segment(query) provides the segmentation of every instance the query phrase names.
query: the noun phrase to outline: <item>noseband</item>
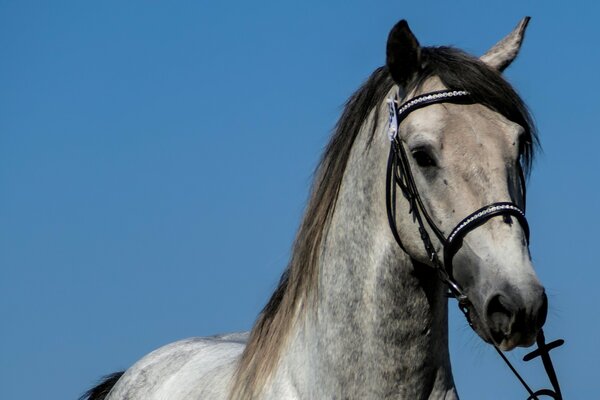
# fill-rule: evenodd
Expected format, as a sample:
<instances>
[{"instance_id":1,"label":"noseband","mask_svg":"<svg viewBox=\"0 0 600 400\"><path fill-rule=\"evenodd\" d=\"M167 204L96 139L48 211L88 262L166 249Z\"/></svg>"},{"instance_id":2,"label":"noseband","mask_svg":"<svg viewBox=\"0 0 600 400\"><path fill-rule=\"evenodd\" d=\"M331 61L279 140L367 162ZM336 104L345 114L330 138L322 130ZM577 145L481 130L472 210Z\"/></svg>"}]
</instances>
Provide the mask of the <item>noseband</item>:
<instances>
[{"instance_id":1,"label":"noseband","mask_svg":"<svg viewBox=\"0 0 600 400\"><path fill-rule=\"evenodd\" d=\"M441 281L447 285L449 296L457 299L459 307L471 326L469 306L470 302L466 294L455 280L453 275L452 260L462 245L463 237L492 218L499 216L514 217L519 223L529 244L529 226L525 216L525 211L513 202L496 202L485 206L468 215L453 228L447 237L436 225L424 205L414 180L406 150L398 134L401 122L413 111L437 103L474 104L469 92L461 90L443 90L424 94L411 99L398 106L396 99L389 99L389 128L388 135L391 142L386 175L386 204L388 220L393 236L400 247L408 254L397 230L396 217L396 187L399 187L403 195L409 203L409 212L417 223L420 236L429 259L436 270ZM561 400L562 396L558 382L548 351L563 344L563 339L546 344L543 332L541 329L537 339L538 349L525 356L524 362L540 356L554 390L544 389L533 392L499 349L494 345L496 350L529 393L528 399L537 399L541 395ZM438 239L443 249L443 264L425 226L425 222ZM525 182L522 170L519 166L523 201L525 201Z\"/></svg>"}]
</instances>

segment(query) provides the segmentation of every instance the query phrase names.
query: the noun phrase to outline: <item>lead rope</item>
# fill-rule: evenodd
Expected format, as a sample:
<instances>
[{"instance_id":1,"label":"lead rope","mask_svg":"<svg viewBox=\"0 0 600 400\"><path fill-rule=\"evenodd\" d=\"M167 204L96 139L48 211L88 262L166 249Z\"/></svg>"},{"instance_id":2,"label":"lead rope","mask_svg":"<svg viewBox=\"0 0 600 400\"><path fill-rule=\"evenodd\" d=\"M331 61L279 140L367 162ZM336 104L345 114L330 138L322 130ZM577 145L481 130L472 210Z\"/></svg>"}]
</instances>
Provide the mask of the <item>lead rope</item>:
<instances>
[{"instance_id":1,"label":"lead rope","mask_svg":"<svg viewBox=\"0 0 600 400\"><path fill-rule=\"evenodd\" d=\"M529 387L525 381L518 372L513 366L503 352L494 344L493 346L496 351L504 361L513 373L521 383L530 395L527 400L540 400L537 396L530 387Z\"/></svg>"},{"instance_id":2,"label":"lead rope","mask_svg":"<svg viewBox=\"0 0 600 400\"><path fill-rule=\"evenodd\" d=\"M545 370L554 390L546 389L541 389L535 392L529 387L501 350L496 346L494 344L494 348L525 388L530 395L526 400L539 400L538 395L547 396L556 400L562 400L563 398L555 371L551 359L549 355L549 351L564 344L564 340L560 339L554 341L550 343L545 343L545 337L542 329L540 331L535 342L539 348L524 356L523 361L527 362L539 356L541 357Z\"/></svg>"},{"instance_id":3,"label":"lead rope","mask_svg":"<svg viewBox=\"0 0 600 400\"><path fill-rule=\"evenodd\" d=\"M409 203L409 213L419 225L419 232L428 256L438 273L440 280L448 286L448 297L457 298L459 308L463 313L469 325L473 327L468 308L469 302L468 298L462 291L449 272L441 262L426 230L421 216L421 212L444 247L450 246L451 239L447 240L428 215L419 195L404 149L398 137L398 131L400 122L399 115L404 112L403 118L412 110L431 104L447 101L452 98L464 98L469 96L468 92L462 91L442 91L423 95L406 102L399 108L395 99L388 99L389 111L389 126L388 135L391 143L386 174L386 207L389 224L393 235L400 248L407 253L397 230L395 210L396 198L396 185L400 187L403 195ZM537 349L524 356L523 361L527 362L537 357L541 357L544 368L554 390L542 389L535 392L527 384L502 351L494 343L493 347L529 394L528 400L539 400L539 396L547 396L556 400L563 400L557 377L550 356L549 351L564 344L564 340L559 339L547 344L541 328L536 339ZM519 164L519 172L521 180L523 198L525 198L525 183L522 169ZM526 227L527 223L523 215L511 213L517 217L522 217L519 222ZM469 217L463 221L469 222Z\"/></svg>"}]
</instances>

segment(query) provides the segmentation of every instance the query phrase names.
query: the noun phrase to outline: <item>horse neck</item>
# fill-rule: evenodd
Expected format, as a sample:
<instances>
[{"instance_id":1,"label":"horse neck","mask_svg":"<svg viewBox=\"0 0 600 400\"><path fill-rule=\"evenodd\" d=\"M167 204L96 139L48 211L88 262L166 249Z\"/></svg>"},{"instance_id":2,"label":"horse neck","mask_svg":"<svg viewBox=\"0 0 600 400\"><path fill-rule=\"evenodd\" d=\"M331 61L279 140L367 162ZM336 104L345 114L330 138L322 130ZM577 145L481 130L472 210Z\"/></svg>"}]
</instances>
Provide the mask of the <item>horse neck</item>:
<instances>
[{"instance_id":1,"label":"horse neck","mask_svg":"<svg viewBox=\"0 0 600 400\"><path fill-rule=\"evenodd\" d=\"M448 352L447 307L444 291L432 268L414 264L395 242L388 226L385 207L385 176L388 148L384 131L376 132L374 140L370 141L370 129L364 126L356 139L348 162L334 212L323 242L319 268L318 291L314 309L309 309L299 323L288 354L284 359L284 369L289 374L306 374L296 377L296 381L308 381L308 398L423 398L453 391ZM378 125L382 131L387 125L383 116ZM410 217L407 213L398 219L408 223Z\"/></svg>"}]
</instances>

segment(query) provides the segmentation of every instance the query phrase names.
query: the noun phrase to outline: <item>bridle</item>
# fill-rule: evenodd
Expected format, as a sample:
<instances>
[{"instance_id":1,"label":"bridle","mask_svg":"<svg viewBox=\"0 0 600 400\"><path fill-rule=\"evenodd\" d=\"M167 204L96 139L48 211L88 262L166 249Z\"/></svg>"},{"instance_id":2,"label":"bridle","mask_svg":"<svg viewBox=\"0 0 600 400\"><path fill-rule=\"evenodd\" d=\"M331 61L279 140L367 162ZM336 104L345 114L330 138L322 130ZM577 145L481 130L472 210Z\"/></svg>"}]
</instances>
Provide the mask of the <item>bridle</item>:
<instances>
[{"instance_id":1,"label":"bridle","mask_svg":"<svg viewBox=\"0 0 600 400\"><path fill-rule=\"evenodd\" d=\"M389 101L390 109L390 127L389 136L391 143L390 151L388 160L386 194L388 218L393 235L400 247L406 252L397 230L395 219L396 186L400 187L402 193L410 205L410 212L419 225L419 232L429 259L438 272L440 279L447 285L452 296L457 299L461 308L469 320L468 303L468 298L454 279L452 265L453 257L460 248L464 237L470 232L495 216L504 215L514 216L519 222L523 229L527 242L529 242L529 228L524 211L517 204L510 202L498 202L487 205L470 214L457 224L447 238L433 220L424 205L414 180L407 154L403 144L398 135L398 130L401 123L411 112L429 105L439 103L449 103L470 104L474 103L467 91L436 91L417 96L397 107L395 100ZM442 263L425 227L424 220L443 246L443 263ZM521 173L523 199L525 189L524 180Z\"/></svg>"},{"instance_id":2,"label":"bridle","mask_svg":"<svg viewBox=\"0 0 600 400\"><path fill-rule=\"evenodd\" d=\"M411 98L400 105L397 99L389 99L389 128L388 135L391 142L386 175L386 205L389 224L393 235L400 248L408 254L397 230L396 217L396 187L399 187L404 197L409 203L409 212L417 223L420 236L429 259L436 271L440 280L447 285L449 297L456 298L460 309L472 327L469 309L470 300L453 277L452 260L460 248L464 237L470 232L496 216L512 216L519 222L529 245L529 227L525 215L525 211L513 202L495 202L474 211L457 224L446 237L432 219L419 194L404 145L398 134L401 122L413 111L437 103L475 104L468 91L459 90L442 90L428 93ZM556 375L548 351L563 344L564 340L560 339L547 344L541 329L537 338L538 349L524 356L524 361L528 361L538 356L542 358L543 364L554 390L544 389L533 392L498 347L494 345L496 350L529 393L528 399L538 399L539 394L559 400L563 400ZM425 221L443 247L443 262L442 262L426 228ZM519 164L523 203L526 196L523 172Z\"/></svg>"}]
</instances>

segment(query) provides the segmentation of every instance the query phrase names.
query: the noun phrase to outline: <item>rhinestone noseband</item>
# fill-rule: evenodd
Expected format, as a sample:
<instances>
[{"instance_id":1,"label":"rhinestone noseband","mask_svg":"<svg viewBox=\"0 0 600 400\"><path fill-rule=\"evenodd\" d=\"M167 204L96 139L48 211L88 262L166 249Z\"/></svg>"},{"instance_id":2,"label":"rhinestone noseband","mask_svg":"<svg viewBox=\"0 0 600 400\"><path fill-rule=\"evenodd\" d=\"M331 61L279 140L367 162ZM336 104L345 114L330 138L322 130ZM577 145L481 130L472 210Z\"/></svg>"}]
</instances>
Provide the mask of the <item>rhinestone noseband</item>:
<instances>
[{"instance_id":1,"label":"rhinestone noseband","mask_svg":"<svg viewBox=\"0 0 600 400\"><path fill-rule=\"evenodd\" d=\"M469 92L461 90L450 91L446 90L428 93L412 98L399 106L395 99L388 100L389 110L389 129L388 133L391 143L386 176L386 205L389 224L393 235L399 246L408 254L397 231L396 216L396 190L397 186L409 203L409 211L418 225L419 232L429 259L435 268L441 281L447 285L450 297L457 298L459 307L470 324L469 306L470 302L467 296L453 277L452 260L462 244L463 238L470 232L496 216L512 216L518 221L523 230L527 243L529 243L529 229L524 210L513 202L496 202L480 208L460 221L447 237L441 231L430 216L420 196L414 180L407 154L398 133L400 124L411 112L432 104L443 103L474 104ZM539 356L542 358L543 364L554 390L544 389L534 392L527 384L510 363L504 354L494 345L496 350L529 393L528 399L539 399L539 396L546 396L559 400L563 398L548 351L565 343L562 339L547 343L541 329L537 338L538 348L524 357L525 362ZM425 227L425 221L443 246L443 263L442 263ZM524 202L526 196L523 172L519 167Z\"/></svg>"}]
</instances>

